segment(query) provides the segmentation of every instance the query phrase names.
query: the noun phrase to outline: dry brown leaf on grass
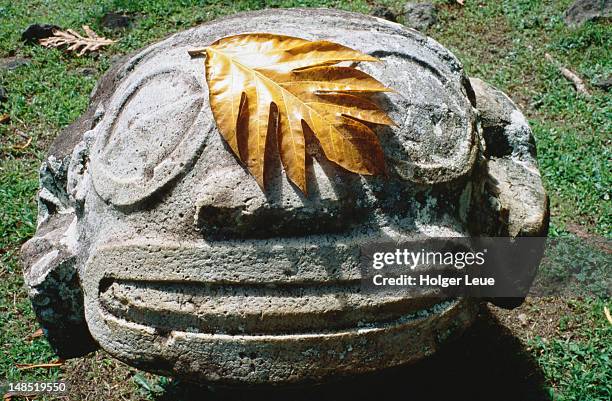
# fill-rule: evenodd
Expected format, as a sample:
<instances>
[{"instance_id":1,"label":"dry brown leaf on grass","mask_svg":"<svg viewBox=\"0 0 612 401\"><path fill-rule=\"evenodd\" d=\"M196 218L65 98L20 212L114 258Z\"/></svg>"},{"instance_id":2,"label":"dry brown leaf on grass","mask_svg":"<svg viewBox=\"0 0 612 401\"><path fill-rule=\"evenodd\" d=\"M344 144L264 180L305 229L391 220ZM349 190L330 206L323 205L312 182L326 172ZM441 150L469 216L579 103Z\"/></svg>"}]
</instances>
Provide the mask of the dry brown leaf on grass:
<instances>
[{"instance_id":1,"label":"dry brown leaf on grass","mask_svg":"<svg viewBox=\"0 0 612 401\"><path fill-rule=\"evenodd\" d=\"M351 172L368 175L384 173L384 157L378 138L370 125L394 125L393 121L370 99L372 94L392 91L371 76L355 68L336 65L342 62L380 61L375 58L342 45L327 41L313 41L292 37L262 33L251 33L222 38L206 48L188 52L193 56L206 55L205 67L211 108L219 130L235 155L245 164L260 186L264 188L265 157L269 134L276 133L277 144L283 167L289 179L303 192L307 192L305 161L306 157L306 132L312 132L319 143L326 158Z\"/></svg>"},{"instance_id":2,"label":"dry brown leaf on grass","mask_svg":"<svg viewBox=\"0 0 612 401\"><path fill-rule=\"evenodd\" d=\"M79 56L87 52L93 52L105 46L115 43L117 41L98 36L88 25L83 25L82 27L87 36L85 38L72 29L67 29L66 31L56 30L53 31L54 35L47 38L40 39L39 42L42 46L49 47L56 47L68 46L67 51L77 51Z\"/></svg>"}]
</instances>

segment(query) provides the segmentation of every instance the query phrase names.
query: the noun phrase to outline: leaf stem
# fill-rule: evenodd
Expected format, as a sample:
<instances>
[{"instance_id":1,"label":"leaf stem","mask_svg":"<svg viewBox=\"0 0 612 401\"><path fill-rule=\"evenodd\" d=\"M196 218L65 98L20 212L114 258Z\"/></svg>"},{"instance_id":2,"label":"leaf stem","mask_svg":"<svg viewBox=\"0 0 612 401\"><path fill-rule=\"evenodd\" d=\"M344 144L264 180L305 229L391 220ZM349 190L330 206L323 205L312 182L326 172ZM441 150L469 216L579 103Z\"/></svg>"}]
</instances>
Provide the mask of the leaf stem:
<instances>
[{"instance_id":1,"label":"leaf stem","mask_svg":"<svg viewBox=\"0 0 612 401\"><path fill-rule=\"evenodd\" d=\"M189 54L191 58L205 58L206 56L206 49L208 48L201 48L197 49L194 49L188 50L188 54Z\"/></svg>"}]
</instances>

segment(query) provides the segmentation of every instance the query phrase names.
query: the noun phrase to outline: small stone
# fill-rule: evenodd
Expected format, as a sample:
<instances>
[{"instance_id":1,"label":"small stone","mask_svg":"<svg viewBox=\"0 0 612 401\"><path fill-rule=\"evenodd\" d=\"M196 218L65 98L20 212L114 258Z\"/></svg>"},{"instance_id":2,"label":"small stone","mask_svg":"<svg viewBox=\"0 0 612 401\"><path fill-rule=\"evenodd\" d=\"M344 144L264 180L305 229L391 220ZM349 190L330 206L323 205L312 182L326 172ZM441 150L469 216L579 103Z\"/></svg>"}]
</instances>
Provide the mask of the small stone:
<instances>
[{"instance_id":1,"label":"small stone","mask_svg":"<svg viewBox=\"0 0 612 401\"><path fill-rule=\"evenodd\" d=\"M0 59L0 69L2 69L10 71L14 70L20 67L28 65L30 62L30 60L25 58L15 57L7 57L9 58Z\"/></svg>"},{"instance_id":2,"label":"small stone","mask_svg":"<svg viewBox=\"0 0 612 401\"><path fill-rule=\"evenodd\" d=\"M371 12L371 16L372 15L376 17L381 18L394 22L396 22L397 19L395 13L387 7L381 5L377 5Z\"/></svg>"},{"instance_id":3,"label":"small stone","mask_svg":"<svg viewBox=\"0 0 612 401\"><path fill-rule=\"evenodd\" d=\"M0 103L2 103L8 100L8 97L6 91L3 87L0 87Z\"/></svg>"},{"instance_id":4,"label":"small stone","mask_svg":"<svg viewBox=\"0 0 612 401\"><path fill-rule=\"evenodd\" d=\"M423 31L434 25L437 21L437 12L434 5L427 3L407 3L404 7L404 25L405 25L411 28Z\"/></svg>"},{"instance_id":5,"label":"small stone","mask_svg":"<svg viewBox=\"0 0 612 401\"><path fill-rule=\"evenodd\" d=\"M600 79L594 82L593 85L598 88L604 91L608 92L612 86L612 76L608 76L607 78Z\"/></svg>"},{"instance_id":6,"label":"small stone","mask_svg":"<svg viewBox=\"0 0 612 401\"><path fill-rule=\"evenodd\" d=\"M27 43L32 43L36 42L41 39L53 36L53 31L61 29L60 27L55 25L49 24L31 24L22 34L21 39Z\"/></svg>"},{"instance_id":7,"label":"small stone","mask_svg":"<svg viewBox=\"0 0 612 401\"><path fill-rule=\"evenodd\" d=\"M565 13L565 20L567 25L572 26L579 26L588 21L593 21L601 19L606 19L612 17L612 0L577 0L569 7Z\"/></svg>"},{"instance_id":8,"label":"small stone","mask_svg":"<svg viewBox=\"0 0 612 401\"><path fill-rule=\"evenodd\" d=\"M109 12L102 17L101 23L103 27L114 30L125 29L130 27L132 19L127 15L111 12Z\"/></svg>"},{"instance_id":9,"label":"small stone","mask_svg":"<svg viewBox=\"0 0 612 401\"><path fill-rule=\"evenodd\" d=\"M521 325L526 326L528 323L528 319L526 314L522 313L518 315L517 318L521 324Z\"/></svg>"},{"instance_id":10,"label":"small stone","mask_svg":"<svg viewBox=\"0 0 612 401\"><path fill-rule=\"evenodd\" d=\"M84 76L95 76L97 72L98 71L94 68L86 67L81 67L83 68L78 68L77 71L80 74Z\"/></svg>"}]
</instances>

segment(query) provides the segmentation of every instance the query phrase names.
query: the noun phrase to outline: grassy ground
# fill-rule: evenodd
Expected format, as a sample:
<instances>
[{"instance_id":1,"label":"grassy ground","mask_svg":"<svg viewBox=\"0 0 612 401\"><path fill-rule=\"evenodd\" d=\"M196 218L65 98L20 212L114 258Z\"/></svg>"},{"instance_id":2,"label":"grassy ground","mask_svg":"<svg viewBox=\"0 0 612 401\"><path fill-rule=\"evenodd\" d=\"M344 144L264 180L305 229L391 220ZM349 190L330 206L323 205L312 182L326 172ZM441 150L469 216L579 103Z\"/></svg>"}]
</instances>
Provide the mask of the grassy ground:
<instances>
[{"instance_id":1,"label":"grassy ground","mask_svg":"<svg viewBox=\"0 0 612 401\"><path fill-rule=\"evenodd\" d=\"M18 1L0 0L0 58L15 57L27 59L29 63L11 71L0 68L0 84L8 93L8 101L0 105L0 116L7 114L11 119L0 127L0 381L64 379L74 384L70 398L79 400L188 399L189 388L164 378L137 372L100 352L65 364L60 368L19 370L15 364L46 362L56 359L44 337L31 338L37 327L23 284L17 249L35 231L37 169L47 147L56 134L85 110L91 89L116 56L130 52L169 34L225 14L266 7L324 6L368 13L378 2L400 12L402 1L302 1L145 0L137 2L126 0L52 0ZM427 32L460 57L469 75L480 77L507 92L527 114L536 136L541 169L552 204L552 236L611 239L611 184L612 96L592 85L612 72L612 30L608 22L591 23L573 30L563 24L562 13L572 0L509 0L487 1L465 0L465 8L452 1L434 1L439 9L439 23ZM443 389L413 386L409 393L420 399L508 399L609 400L612 396L612 328L603 315L604 304L611 306L608 298L551 299L532 299L515 311L507 312L492 308L483 310L483 316L455 347L414 368L397 370L384 378L373 377L355 382L283 394L287 399L307 396L334 399L367 395L381 396L371 389L406 382L408 376L415 377L414 383L427 383L428 373L457 384L462 390L446 394ZM78 58L60 51L22 44L18 36L27 25L38 22L74 28L87 24L104 35L119 40L118 44L93 56ZM584 78L593 95L590 99L577 95L573 88L543 56L547 52ZM122 31L108 31L100 26L101 17L108 11L126 12L135 17L132 28ZM473 361L467 374L462 366L469 357ZM222 395L208 391L207 398L218 398ZM280 393L264 394L268 398L278 397Z\"/></svg>"}]
</instances>

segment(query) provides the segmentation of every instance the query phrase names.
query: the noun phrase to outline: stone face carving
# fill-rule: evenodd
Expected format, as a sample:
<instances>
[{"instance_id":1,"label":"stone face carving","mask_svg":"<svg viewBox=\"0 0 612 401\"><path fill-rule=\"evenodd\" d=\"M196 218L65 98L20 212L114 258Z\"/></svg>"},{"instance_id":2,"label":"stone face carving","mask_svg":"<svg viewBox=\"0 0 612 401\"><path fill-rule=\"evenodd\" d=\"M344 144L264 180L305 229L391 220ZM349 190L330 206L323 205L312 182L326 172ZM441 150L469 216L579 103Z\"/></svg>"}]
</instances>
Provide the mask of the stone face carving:
<instances>
[{"instance_id":1,"label":"stone face carving","mask_svg":"<svg viewBox=\"0 0 612 401\"><path fill-rule=\"evenodd\" d=\"M484 83L466 78L458 59L433 40L394 23L357 14L325 10L274 10L238 15L193 28L147 48L111 69L99 83L87 113L58 137L41 171L39 227L35 237L24 246L25 275L35 310L52 344L62 356L77 356L99 346L120 359L139 368L193 379L235 383L294 382L368 371L415 361L434 352L446 339L461 332L476 317L478 300L466 299L442 301L384 295L371 299L360 292L359 243L374 238L398 239L411 236L546 235L548 206L535 161L533 138L523 116L506 96ZM264 194L227 149L212 120L202 60L189 58L187 50L204 46L221 37L246 32L265 32L335 41L381 58L385 62L359 66L396 91L379 99L398 126L377 130L386 154L388 177L363 177L345 172L325 161L312 146L308 175L310 193L307 198L290 184L278 166L269 168L268 191Z\"/></svg>"}]
</instances>

